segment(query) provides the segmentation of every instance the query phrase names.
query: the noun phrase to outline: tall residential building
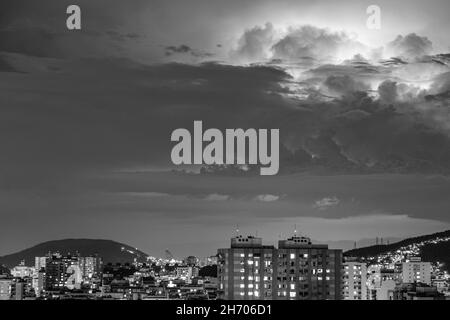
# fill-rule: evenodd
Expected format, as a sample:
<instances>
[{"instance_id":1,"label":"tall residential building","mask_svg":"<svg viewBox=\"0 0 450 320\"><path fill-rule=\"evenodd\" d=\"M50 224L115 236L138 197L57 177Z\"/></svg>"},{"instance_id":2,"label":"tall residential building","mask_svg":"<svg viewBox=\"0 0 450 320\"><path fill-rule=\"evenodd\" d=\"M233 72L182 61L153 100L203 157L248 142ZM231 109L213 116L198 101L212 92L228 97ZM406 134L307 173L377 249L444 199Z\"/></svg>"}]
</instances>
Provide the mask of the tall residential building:
<instances>
[{"instance_id":1,"label":"tall residential building","mask_svg":"<svg viewBox=\"0 0 450 320\"><path fill-rule=\"evenodd\" d=\"M75 264L78 268L78 257L72 256L62 256L58 254L54 254L46 261L45 276L45 284L46 290L57 290L65 287L69 279L72 275L68 273L68 268Z\"/></svg>"},{"instance_id":2,"label":"tall residential building","mask_svg":"<svg viewBox=\"0 0 450 320\"><path fill-rule=\"evenodd\" d=\"M0 300L10 300L11 296L11 287L13 283L12 279L6 278L7 277L3 278L0 278Z\"/></svg>"},{"instance_id":3,"label":"tall residential building","mask_svg":"<svg viewBox=\"0 0 450 320\"><path fill-rule=\"evenodd\" d=\"M414 257L409 259L409 261L402 264L402 283L423 283L431 286L431 262L422 262L420 257Z\"/></svg>"},{"instance_id":4,"label":"tall residential building","mask_svg":"<svg viewBox=\"0 0 450 320\"><path fill-rule=\"evenodd\" d=\"M346 261L343 265L343 300L367 300L367 284L366 286L367 278L367 265L364 263L353 261Z\"/></svg>"},{"instance_id":5,"label":"tall residential building","mask_svg":"<svg viewBox=\"0 0 450 320\"><path fill-rule=\"evenodd\" d=\"M45 288L45 276L46 278L45 269L43 268L41 268L35 275L32 280L32 287L37 297L40 297L42 293Z\"/></svg>"},{"instance_id":6,"label":"tall residential building","mask_svg":"<svg viewBox=\"0 0 450 320\"><path fill-rule=\"evenodd\" d=\"M331 299L341 299L342 295L341 269L342 265L342 250L331 250L325 245L313 245L309 238L295 236L286 240L279 241L278 248L271 246L263 246L261 238L237 236L231 239L231 248L218 250L219 260L219 288L224 299L238 299L251 300L255 299L282 300Z\"/></svg>"},{"instance_id":7,"label":"tall residential building","mask_svg":"<svg viewBox=\"0 0 450 320\"><path fill-rule=\"evenodd\" d=\"M25 296L25 283L22 281L19 280L15 282L15 286L14 297L15 300L23 300Z\"/></svg>"},{"instance_id":8,"label":"tall residential building","mask_svg":"<svg viewBox=\"0 0 450 320\"><path fill-rule=\"evenodd\" d=\"M48 258L49 257L45 256L43 257L35 257L35 268L36 272L40 271L43 267L45 270L46 264L46 262Z\"/></svg>"},{"instance_id":9,"label":"tall residential building","mask_svg":"<svg viewBox=\"0 0 450 320\"><path fill-rule=\"evenodd\" d=\"M102 270L103 263L101 258L98 256L90 256L86 257L80 257L78 258L78 262L80 267L83 279L86 282L93 278L99 278L101 274Z\"/></svg>"},{"instance_id":10,"label":"tall residential building","mask_svg":"<svg viewBox=\"0 0 450 320\"><path fill-rule=\"evenodd\" d=\"M243 300L260 299L266 299L270 300L276 298L276 259L277 253L274 246L263 246L261 238L238 236L231 239L231 248L223 249L218 249L218 267L219 289L223 294L223 299L239 299Z\"/></svg>"},{"instance_id":11,"label":"tall residential building","mask_svg":"<svg viewBox=\"0 0 450 320\"><path fill-rule=\"evenodd\" d=\"M379 265L370 265L368 266L367 275L367 291L368 291L367 295L367 299L370 300L376 300L377 298L377 291L381 286L382 281L381 274L381 266Z\"/></svg>"}]
</instances>

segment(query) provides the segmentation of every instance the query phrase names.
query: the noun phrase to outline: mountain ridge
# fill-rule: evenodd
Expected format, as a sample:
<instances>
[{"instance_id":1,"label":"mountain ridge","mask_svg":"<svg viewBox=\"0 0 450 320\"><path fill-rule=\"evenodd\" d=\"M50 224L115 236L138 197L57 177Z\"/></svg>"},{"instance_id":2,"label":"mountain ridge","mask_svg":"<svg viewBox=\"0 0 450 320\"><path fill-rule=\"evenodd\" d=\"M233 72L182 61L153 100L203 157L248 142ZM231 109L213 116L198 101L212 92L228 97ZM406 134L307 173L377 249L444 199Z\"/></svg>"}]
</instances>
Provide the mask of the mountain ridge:
<instances>
[{"instance_id":1,"label":"mountain ridge","mask_svg":"<svg viewBox=\"0 0 450 320\"><path fill-rule=\"evenodd\" d=\"M450 272L450 230L446 230L446 231L404 239L398 242L387 245L377 245L349 250L344 252L344 256L362 258L372 260L377 257L389 255L393 256L398 252L412 252L413 255L422 257L422 261L437 263L444 263L446 269Z\"/></svg>"},{"instance_id":2,"label":"mountain ridge","mask_svg":"<svg viewBox=\"0 0 450 320\"><path fill-rule=\"evenodd\" d=\"M46 241L20 251L2 256L0 256L0 263L9 268L16 266L23 260L25 260L25 265L33 267L36 256L44 256L51 252L59 252L62 254L74 254L78 253L82 256L86 256L98 254L102 259L104 263L132 263L134 259L144 263L149 255L129 245L112 240L104 239L74 238L66 238L68 239L52 240Z\"/></svg>"}]
</instances>

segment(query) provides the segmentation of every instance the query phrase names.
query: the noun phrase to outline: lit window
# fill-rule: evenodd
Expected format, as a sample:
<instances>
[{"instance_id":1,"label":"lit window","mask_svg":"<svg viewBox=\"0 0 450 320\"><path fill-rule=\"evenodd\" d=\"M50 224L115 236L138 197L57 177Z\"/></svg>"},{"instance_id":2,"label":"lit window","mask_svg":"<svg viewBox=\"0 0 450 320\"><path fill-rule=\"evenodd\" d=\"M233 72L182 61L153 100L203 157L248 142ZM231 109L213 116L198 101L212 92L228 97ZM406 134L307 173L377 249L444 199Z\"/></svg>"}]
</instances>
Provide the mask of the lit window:
<instances>
[{"instance_id":1,"label":"lit window","mask_svg":"<svg viewBox=\"0 0 450 320\"><path fill-rule=\"evenodd\" d=\"M295 254L293 253L290 254L290 259L295 259Z\"/></svg>"},{"instance_id":2,"label":"lit window","mask_svg":"<svg viewBox=\"0 0 450 320\"><path fill-rule=\"evenodd\" d=\"M295 290L295 284L290 284L290 288L291 290Z\"/></svg>"},{"instance_id":3,"label":"lit window","mask_svg":"<svg viewBox=\"0 0 450 320\"><path fill-rule=\"evenodd\" d=\"M291 298L295 298L296 297L296 293L294 292L290 292L290 296Z\"/></svg>"}]
</instances>

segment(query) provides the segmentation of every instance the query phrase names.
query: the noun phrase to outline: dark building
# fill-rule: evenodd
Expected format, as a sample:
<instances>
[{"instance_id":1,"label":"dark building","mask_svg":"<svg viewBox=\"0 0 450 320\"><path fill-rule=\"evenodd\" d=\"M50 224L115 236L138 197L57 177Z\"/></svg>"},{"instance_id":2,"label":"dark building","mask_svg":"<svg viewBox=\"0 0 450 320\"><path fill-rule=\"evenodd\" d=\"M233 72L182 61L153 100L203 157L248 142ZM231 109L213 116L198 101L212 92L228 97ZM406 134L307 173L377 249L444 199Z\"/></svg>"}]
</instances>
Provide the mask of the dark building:
<instances>
[{"instance_id":1,"label":"dark building","mask_svg":"<svg viewBox=\"0 0 450 320\"><path fill-rule=\"evenodd\" d=\"M58 290L64 288L68 279L69 275L67 272L68 267L72 265L78 264L78 257L74 256L66 256L64 257L58 254L52 254L48 259L46 263L45 272L45 286L46 290Z\"/></svg>"},{"instance_id":2,"label":"dark building","mask_svg":"<svg viewBox=\"0 0 450 320\"><path fill-rule=\"evenodd\" d=\"M219 285L219 289L223 298L228 299L242 299L246 300L257 299L271 299L275 298L274 291L276 287L276 277L273 276L276 272L276 249L272 246L262 246L262 238L249 237L245 238L239 236L231 239L231 248L218 250L219 260L218 271Z\"/></svg>"},{"instance_id":3,"label":"dark building","mask_svg":"<svg viewBox=\"0 0 450 320\"><path fill-rule=\"evenodd\" d=\"M309 238L295 236L286 240L279 241L278 248L271 246L263 246L261 238L237 236L231 239L231 248L218 250L219 260L218 272L219 280L219 292L222 298L231 299L256 300L260 299L275 300L288 300L341 299L342 291L341 277L342 259L342 250L331 250L325 245L313 245Z\"/></svg>"},{"instance_id":4,"label":"dark building","mask_svg":"<svg viewBox=\"0 0 450 320\"><path fill-rule=\"evenodd\" d=\"M445 294L438 292L437 288L426 284L420 283L405 283L395 288L392 293L392 299L395 300L445 300Z\"/></svg>"}]
</instances>

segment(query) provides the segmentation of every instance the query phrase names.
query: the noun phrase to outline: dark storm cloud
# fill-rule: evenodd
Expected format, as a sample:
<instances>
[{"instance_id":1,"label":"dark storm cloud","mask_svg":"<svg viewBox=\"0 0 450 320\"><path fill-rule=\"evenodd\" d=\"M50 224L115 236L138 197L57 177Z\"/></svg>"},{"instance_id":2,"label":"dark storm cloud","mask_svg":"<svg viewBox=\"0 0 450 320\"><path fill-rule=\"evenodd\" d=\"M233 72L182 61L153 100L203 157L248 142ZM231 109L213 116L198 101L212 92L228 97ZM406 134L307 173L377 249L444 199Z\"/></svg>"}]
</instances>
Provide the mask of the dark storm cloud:
<instances>
[{"instance_id":1,"label":"dark storm cloud","mask_svg":"<svg viewBox=\"0 0 450 320\"><path fill-rule=\"evenodd\" d=\"M2 14L0 21L0 51L10 52L42 57L55 57L59 58L72 57L103 57L124 55L123 47L118 47L116 42L136 41L144 37L133 31L120 31L126 20L126 13L133 15L141 8L146 5L144 1L134 0L133 10L117 2L113 3L104 0L96 1L81 0L76 2L82 9L82 31L69 31L66 27L66 8L73 3L69 1L48 0L43 2L39 2L24 0L6 0L1 2L0 7Z\"/></svg>"},{"instance_id":2,"label":"dark storm cloud","mask_svg":"<svg viewBox=\"0 0 450 320\"><path fill-rule=\"evenodd\" d=\"M331 75L325 80L324 85L331 91L335 93L342 94L349 94L354 92L363 91L367 91L370 87L361 82L357 82L356 80L351 77L347 75L342 76L336 75Z\"/></svg>"},{"instance_id":3,"label":"dark storm cloud","mask_svg":"<svg viewBox=\"0 0 450 320\"><path fill-rule=\"evenodd\" d=\"M85 169L122 167L148 164L165 167L170 167L170 132L178 127L191 128L194 120L202 119L205 126L221 128L280 128L282 148L282 172L286 173L301 169L328 168L335 172L448 172L450 160L448 135L431 125L438 118L423 118L424 111L417 116L405 104L395 101L384 101L386 95L381 87L380 99L371 97L364 91L367 87L346 76L323 76L323 85L329 89L344 94L335 98L317 98L313 93L307 100L298 100L291 88L293 78L279 68L264 66L242 67L209 63L198 65L172 64L148 66L121 59L101 60L87 59L70 62L35 60L50 66L45 72L34 72L19 79L12 77L2 85L1 101L5 106L1 122L6 134L2 138L4 151L10 155L2 160L5 165L34 171L38 167L42 167L41 173L67 167ZM24 85L35 89L24 97L12 93L23 90ZM13 177L15 172L10 171L5 175ZM19 179L13 183L26 184ZM428 104L423 98L419 104ZM28 162L32 154L34 162ZM34 101L32 106L26 101Z\"/></svg>"},{"instance_id":4,"label":"dark storm cloud","mask_svg":"<svg viewBox=\"0 0 450 320\"><path fill-rule=\"evenodd\" d=\"M435 94L445 93L449 91L450 91L450 71L445 73L444 73L437 76L436 77L430 89L430 93Z\"/></svg>"},{"instance_id":5,"label":"dark storm cloud","mask_svg":"<svg viewBox=\"0 0 450 320\"><path fill-rule=\"evenodd\" d=\"M0 54L0 72L15 72L17 71L7 60L4 56Z\"/></svg>"},{"instance_id":6,"label":"dark storm cloud","mask_svg":"<svg viewBox=\"0 0 450 320\"><path fill-rule=\"evenodd\" d=\"M385 103L391 103L395 102L398 96L397 95L397 86L396 82L389 80L385 80L380 84L378 88L378 92L380 97L380 100L384 102Z\"/></svg>"},{"instance_id":7,"label":"dark storm cloud","mask_svg":"<svg viewBox=\"0 0 450 320\"><path fill-rule=\"evenodd\" d=\"M58 46L55 42L57 34L44 28L36 27L14 26L16 27L8 27L0 30L0 50L3 51L45 57L57 57L62 55L62 53Z\"/></svg>"},{"instance_id":8,"label":"dark storm cloud","mask_svg":"<svg viewBox=\"0 0 450 320\"><path fill-rule=\"evenodd\" d=\"M176 46L166 46L165 49L165 55L168 57L177 54L188 54L194 57L201 58L211 57L214 55L213 54L206 52L201 52L203 51L196 50L187 45L183 44L182 45Z\"/></svg>"},{"instance_id":9,"label":"dark storm cloud","mask_svg":"<svg viewBox=\"0 0 450 320\"><path fill-rule=\"evenodd\" d=\"M108 30L110 31L106 31L106 34L113 39L117 41L125 41L130 39L135 40L133 39L138 39L142 38L142 36L136 33L121 33L117 31L113 30Z\"/></svg>"},{"instance_id":10,"label":"dark storm cloud","mask_svg":"<svg viewBox=\"0 0 450 320\"><path fill-rule=\"evenodd\" d=\"M400 223L413 218L448 221L448 177L450 170L450 117L448 109L448 59L443 55L422 57L430 52L429 40L423 36L409 35L394 40L395 55L408 55L407 59L393 59L378 63L381 52L367 49L349 34L315 26L290 27L282 34L271 23L258 27L250 27L265 20L247 22L246 14L254 12L254 4L240 1L191 2L181 1L133 1L133 6L120 1L78 1L83 9L83 33L71 33L65 30L65 9L70 1L7 1L0 3L0 132L0 196L3 220L0 235L11 238L39 232L48 229L48 236L59 236L66 231L78 237L80 232L113 236L142 230L142 242L148 241L148 227L159 237L197 235L209 226L228 227L238 221L252 224L256 220L270 223L301 217L340 219L374 214L401 216ZM193 121L201 119L207 128L279 128L281 133L281 175L267 179L254 176L215 171L198 174L175 172L154 172L172 169L170 134L176 128L192 128ZM223 52L232 51L232 62L246 62L246 66L215 63L155 63L153 49L169 60L191 58L197 62L210 56L218 42L223 43ZM153 64L138 63L135 58L138 44L146 49L138 52ZM243 9L245 23L226 20L237 15L238 9ZM238 31L234 35L220 32L231 25ZM191 222L194 226L191 233L184 230ZM228 38L239 39L231 47ZM145 47L155 42L156 49Z\"/></svg>"},{"instance_id":11,"label":"dark storm cloud","mask_svg":"<svg viewBox=\"0 0 450 320\"><path fill-rule=\"evenodd\" d=\"M45 179L47 172L74 171L151 164L166 167L170 166L170 132L178 127L191 127L194 120L203 119L206 125L219 127L250 126L258 127L262 123L267 123L273 106L288 106L289 102L279 94L284 91L279 83L290 77L282 71L267 67L255 67L249 68L212 64L195 66L176 64L145 66L125 60L106 60L86 59L69 62L34 58L34 65L45 64L49 67L17 78L4 72L0 100L3 105L1 123L5 134L0 137L4 154L9 154L0 160L4 166L15 169L3 171L12 185L23 186L31 185L33 179ZM32 88L25 96L14 93ZM245 111L244 106L255 106ZM13 179L19 172L21 178ZM231 110L241 110L240 114Z\"/></svg>"},{"instance_id":12,"label":"dark storm cloud","mask_svg":"<svg viewBox=\"0 0 450 320\"><path fill-rule=\"evenodd\" d=\"M165 48L166 52L166 55L170 55L174 53L188 53L192 51L192 50L193 49L186 45L181 45L177 46L168 46Z\"/></svg>"}]
</instances>

